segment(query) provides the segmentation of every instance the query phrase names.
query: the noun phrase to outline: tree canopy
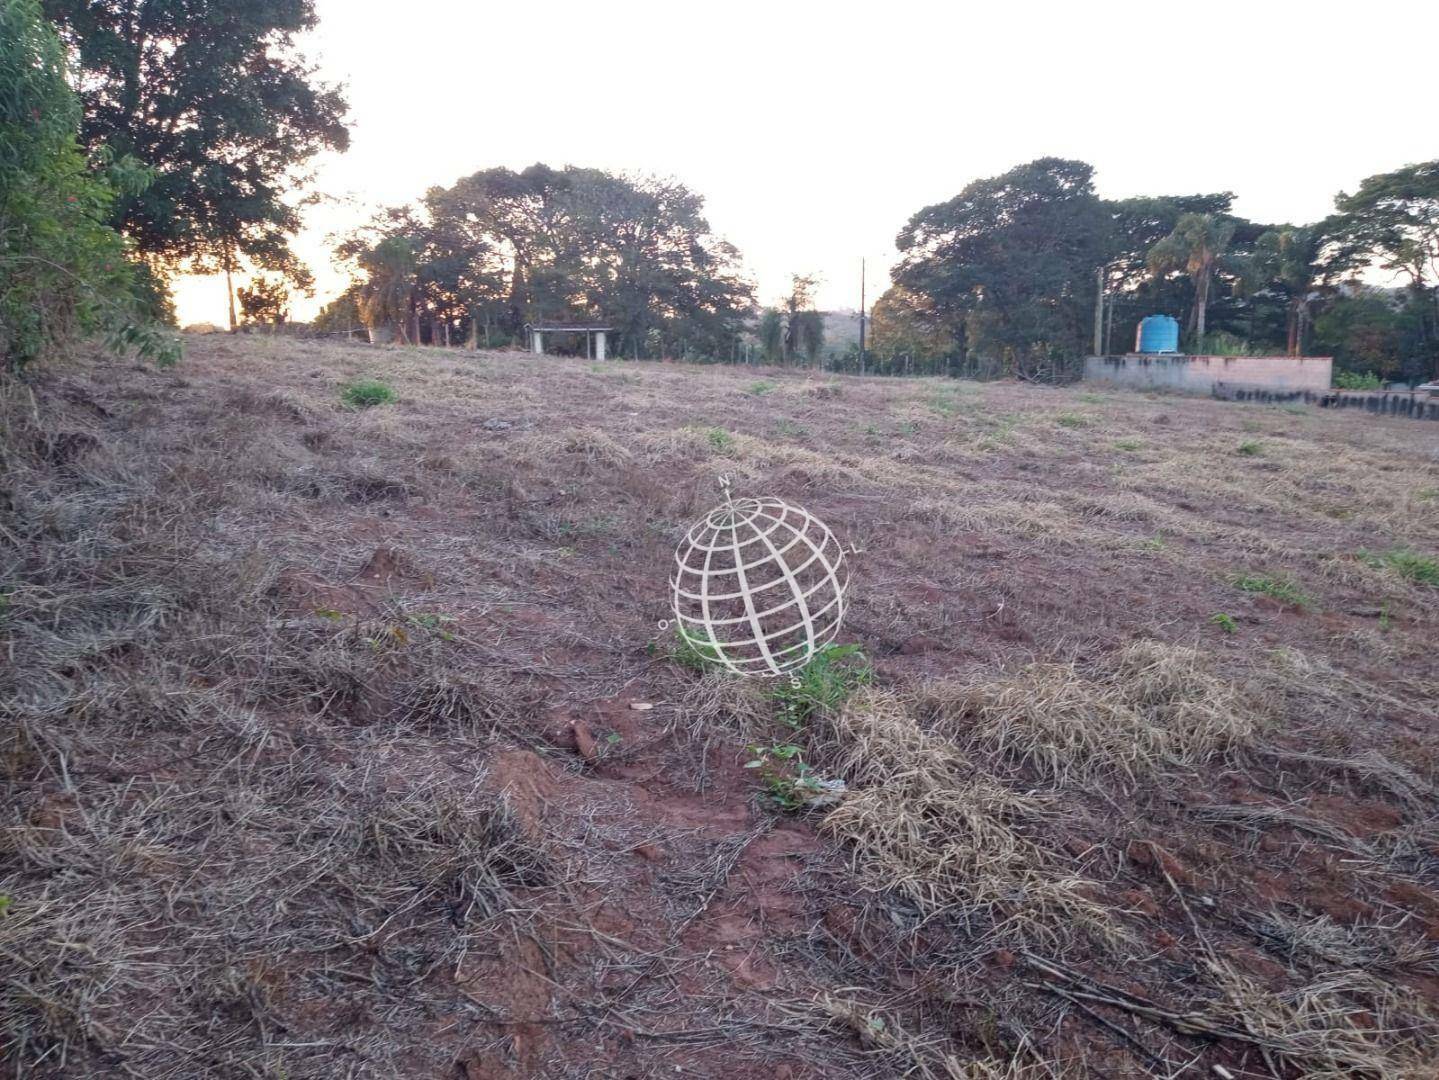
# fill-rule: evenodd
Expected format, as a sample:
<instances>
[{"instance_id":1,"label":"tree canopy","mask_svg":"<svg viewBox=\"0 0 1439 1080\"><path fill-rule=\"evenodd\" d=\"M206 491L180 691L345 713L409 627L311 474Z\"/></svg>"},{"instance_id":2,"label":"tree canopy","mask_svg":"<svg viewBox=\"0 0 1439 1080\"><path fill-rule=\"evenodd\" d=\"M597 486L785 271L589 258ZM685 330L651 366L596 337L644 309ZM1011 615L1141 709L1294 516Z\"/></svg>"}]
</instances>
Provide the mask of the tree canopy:
<instances>
[{"instance_id":1,"label":"tree canopy","mask_svg":"<svg viewBox=\"0 0 1439 1080\"><path fill-rule=\"evenodd\" d=\"M113 348L133 348L166 363L178 357L178 345L149 321L147 286L123 238L105 223L117 198L138 196L150 181L150 174L131 158L117 157L106 147L97 148L88 162L75 138L81 107L67 80L64 48L34 0L0 0L0 356L11 368L45 358L85 334L102 331Z\"/></svg>"},{"instance_id":2,"label":"tree canopy","mask_svg":"<svg viewBox=\"0 0 1439 1080\"><path fill-rule=\"evenodd\" d=\"M109 210L109 219L143 254L169 265L183 264L202 272L230 268L240 258L259 268L282 273L301 288L309 286L310 272L292 252L288 241L300 226L300 209L293 193L304 183L306 166L320 150L347 148L346 103L338 89L317 83L313 69L295 48L295 37L317 23L311 0L44 0L45 13L58 25L80 66L83 107L82 143L92 150L107 145L116 156L131 156L153 169L154 181L145 188L121 193Z\"/></svg>"},{"instance_id":3,"label":"tree canopy","mask_svg":"<svg viewBox=\"0 0 1439 1080\"><path fill-rule=\"evenodd\" d=\"M1015 367L1024 368L1081 349L1088 331L1096 268L1103 263L1108 222L1103 203L1094 192L1092 167L1079 161L1047 157L1018 167L998 177L972 182L951 200L919 210L895 240L902 257L892 276L898 286L925 297L934 311L962 327L969 348L1005 356Z\"/></svg>"},{"instance_id":4,"label":"tree canopy","mask_svg":"<svg viewBox=\"0 0 1439 1080\"><path fill-rule=\"evenodd\" d=\"M703 216L703 199L678 181L617 175L594 169L534 165L520 172L502 168L483 170L447 188L430 188L417 208L391 211L343 243L337 253L355 268L361 298L393 288L383 255L402 243L414 256L403 299L387 291L385 305L360 308L369 325L420 324L419 337L492 341L517 339L526 323L575 320L600 321L616 329L616 352L633 356L682 355L729 358L753 308L753 287L741 272L738 251L713 233Z\"/></svg>"},{"instance_id":5,"label":"tree canopy","mask_svg":"<svg viewBox=\"0 0 1439 1080\"><path fill-rule=\"evenodd\" d=\"M935 317L921 296L894 284L882 294L872 307L870 349L873 371L901 370L942 371L947 361L956 354L958 344L944 321Z\"/></svg>"}]
</instances>

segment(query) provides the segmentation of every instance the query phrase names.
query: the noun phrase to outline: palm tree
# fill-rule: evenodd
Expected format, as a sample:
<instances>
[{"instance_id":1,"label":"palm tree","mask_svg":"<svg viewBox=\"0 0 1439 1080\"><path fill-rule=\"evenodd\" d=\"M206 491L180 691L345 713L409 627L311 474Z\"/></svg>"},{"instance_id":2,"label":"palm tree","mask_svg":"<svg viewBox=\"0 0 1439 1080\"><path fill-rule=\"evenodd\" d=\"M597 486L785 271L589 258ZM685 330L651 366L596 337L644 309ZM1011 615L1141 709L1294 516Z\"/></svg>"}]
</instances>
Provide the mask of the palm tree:
<instances>
[{"instance_id":1,"label":"palm tree","mask_svg":"<svg viewBox=\"0 0 1439 1080\"><path fill-rule=\"evenodd\" d=\"M1195 287L1195 306L1191 315L1191 330L1195 347L1202 348L1205 334L1205 322L1209 291L1214 272L1227 249L1235 231L1235 221L1218 214L1186 213L1179 217L1171 233L1152 247L1147 256L1148 268L1157 275L1183 269L1190 277Z\"/></svg>"},{"instance_id":2,"label":"palm tree","mask_svg":"<svg viewBox=\"0 0 1439 1080\"><path fill-rule=\"evenodd\" d=\"M393 329L402 343L407 343L408 318L414 310L417 262L414 243L408 236L393 235L384 238L358 257L358 265L369 276L361 285L357 299L360 314L371 334L373 340ZM419 344L417 332L414 344Z\"/></svg>"}]
</instances>

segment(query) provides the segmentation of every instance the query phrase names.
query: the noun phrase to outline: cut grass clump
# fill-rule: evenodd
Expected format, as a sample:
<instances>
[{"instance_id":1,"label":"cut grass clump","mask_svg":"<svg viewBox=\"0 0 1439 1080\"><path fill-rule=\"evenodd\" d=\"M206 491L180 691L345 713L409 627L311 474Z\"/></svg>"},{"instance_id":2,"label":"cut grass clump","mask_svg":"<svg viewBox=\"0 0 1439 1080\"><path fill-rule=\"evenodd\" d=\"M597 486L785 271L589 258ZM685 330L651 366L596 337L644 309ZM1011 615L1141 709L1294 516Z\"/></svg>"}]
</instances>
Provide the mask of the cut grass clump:
<instances>
[{"instance_id":1,"label":"cut grass clump","mask_svg":"<svg viewBox=\"0 0 1439 1080\"><path fill-rule=\"evenodd\" d=\"M1311 606L1312 600L1295 582L1287 578L1257 574L1236 575L1232 580L1232 584L1242 591L1264 595L1286 605L1298 608Z\"/></svg>"},{"instance_id":2,"label":"cut grass clump","mask_svg":"<svg viewBox=\"0 0 1439 1080\"><path fill-rule=\"evenodd\" d=\"M901 892L928 914L955 910L992 933L1057 944L1068 930L1081 930L1097 938L1112 938L1116 931L1105 908L1088 897L1086 882L1059 869L1048 852L1020 831L1039 822L1044 804L1036 796L1017 793L993 777L975 769L954 744L921 728L905 699L894 693L865 688L855 693L842 709L820 716L811 740L813 759L851 788L824 820L821 830L852 846L855 868L873 887Z\"/></svg>"},{"instance_id":3,"label":"cut grass clump","mask_svg":"<svg viewBox=\"0 0 1439 1080\"><path fill-rule=\"evenodd\" d=\"M1371 567L1389 569L1409 582L1428 586L1439 587L1439 560L1406 549L1396 549L1385 552L1374 552L1362 550L1357 554L1360 560Z\"/></svg>"},{"instance_id":4,"label":"cut grass clump","mask_svg":"<svg viewBox=\"0 0 1439 1080\"><path fill-rule=\"evenodd\" d=\"M1032 1062L1016 1052L1008 1053L986 1044L985 1056L966 1061L955 1055L949 1038L935 1038L929 1031L909 1030L909 1023L889 1004L866 1000L873 995L860 987L845 987L836 991L821 991L811 1000L791 1004L780 999L774 1004L783 1013L832 1036L859 1041L874 1068L872 1075L913 1077L917 1080L1052 1080L1057 1074L1048 1062L1036 1057ZM1003 1058L990 1055L1005 1053Z\"/></svg>"},{"instance_id":5,"label":"cut grass clump","mask_svg":"<svg viewBox=\"0 0 1439 1080\"><path fill-rule=\"evenodd\" d=\"M922 688L917 702L921 716L965 751L1014 766L1031 768L1056 781L1121 774L1135 780L1165 768L1195 766L1251 742L1257 730L1257 709L1235 685L1215 675L1199 650L1144 640L1087 669L1071 663L1034 664L1012 675L965 684L934 683Z\"/></svg>"},{"instance_id":6,"label":"cut grass clump","mask_svg":"<svg viewBox=\"0 0 1439 1080\"><path fill-rule=\"evenodd\" d=\"M746 742L752 742L760 738L770 719L770 702L765 693L760 680L737 678L714 663L705 662L706 671L689 685L680 701L680 714L684 719L684 727L694 743L703 743L715 732L731 732Z\"/></svg>"},{"instance_id":7,"label":"cut grass clump","mask_svg":"<svg viewBox=\"0 0 1439 1080\"><path fill-rule=\"evenodd\" d=\"M365 409L393 403L398 399L398 395L390 385L380 380L368 379L359 379L344 385L341 389L341 400L346 407L352 409Z\"/></svg>"},{"instance_id":8,"label":"cut grass clump","mask_svg":"<svg viewBox=\"0 0 1439 1080\"><path fill-rule=\"evenodd\" d=\"M1367 1077L1390 1080L1432 1075L1433 1048L1439 1036L1439 1024L1417 994L1397 992L1395 987L1361 970L1327 971L1305 986L1274 992L1223 962L1211 961L1207 972L1224 997L1210 1006L1209 1013L1219 1024L1243 1031L1266 1047L1269 1059L1293 1067L1298 1075L1321 1080Z\"/></svg>"}]
</instances>

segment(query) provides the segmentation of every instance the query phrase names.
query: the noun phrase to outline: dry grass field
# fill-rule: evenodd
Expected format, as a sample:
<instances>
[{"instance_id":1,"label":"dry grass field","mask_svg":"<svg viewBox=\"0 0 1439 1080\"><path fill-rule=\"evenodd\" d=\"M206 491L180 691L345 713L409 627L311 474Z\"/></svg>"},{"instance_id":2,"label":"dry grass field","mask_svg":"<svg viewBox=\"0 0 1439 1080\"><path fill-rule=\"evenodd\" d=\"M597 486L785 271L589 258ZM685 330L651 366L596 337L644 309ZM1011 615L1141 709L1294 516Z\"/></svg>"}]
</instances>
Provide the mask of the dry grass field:
<instances>
[{"instance_id":1,"label":"dry grass field","mask_svg":"<svg viewBox=\"0 0 1439 1080\"><path fill-rule=\"evenodd\" d=\"M0 1055L10 1076L183 1078L840 1077L1439 1076L1439 424L1129 393L337 345L219 335L192 339L182 367L161 372L95 357L3 384L0 495L0 791ZM688 524L718 501L721 474L737 492L798 501L858 548L843 640L863 649L810 672L799 688L719 676L662 630L672 549ZM362 410L342 405L342 387L360 377L388 380L398 400ZM828 806L795 805L800 768L846 787Z\"/></svg>"}]
</instances>

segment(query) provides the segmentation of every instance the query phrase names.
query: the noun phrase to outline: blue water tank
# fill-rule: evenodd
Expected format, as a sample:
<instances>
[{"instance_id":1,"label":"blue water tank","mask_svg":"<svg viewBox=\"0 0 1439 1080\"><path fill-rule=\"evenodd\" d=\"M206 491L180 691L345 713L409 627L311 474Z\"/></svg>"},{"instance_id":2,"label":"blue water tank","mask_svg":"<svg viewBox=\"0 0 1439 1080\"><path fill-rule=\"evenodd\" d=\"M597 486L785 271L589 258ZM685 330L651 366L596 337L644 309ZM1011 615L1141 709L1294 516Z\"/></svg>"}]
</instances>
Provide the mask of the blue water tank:
<instances>
[{"instance_id":1,"label":"blue water tank","mask_svg":"<svg viewBox=\"0 0 1439 1080\"><path fill-rule=\"evenodd\" d=\"M1135 352L1140 353L1177 353L1179 349L1179 323L1175 318L1163 315L1151 315L1140 321L1137 332Z\"/></svg>"}]
</instances>

